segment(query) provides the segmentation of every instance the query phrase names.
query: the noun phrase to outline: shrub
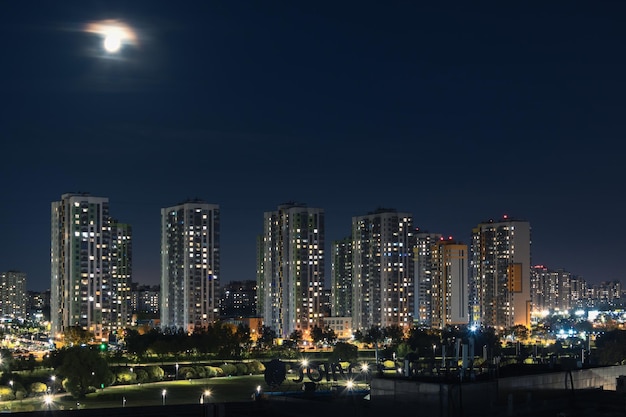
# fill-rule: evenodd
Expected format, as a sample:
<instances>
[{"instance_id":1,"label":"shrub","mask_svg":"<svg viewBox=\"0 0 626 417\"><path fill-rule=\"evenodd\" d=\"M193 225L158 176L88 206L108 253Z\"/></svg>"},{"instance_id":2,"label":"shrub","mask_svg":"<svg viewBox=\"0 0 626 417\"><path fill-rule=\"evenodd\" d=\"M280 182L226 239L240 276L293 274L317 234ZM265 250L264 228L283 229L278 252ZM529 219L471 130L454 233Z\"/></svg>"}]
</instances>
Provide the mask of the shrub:
<instances>
[{"instance_id":1,"label":"shrub","mask_svg":"<svg viewBox=\"0 0 626 417\"><path fill-rule=\"evenodd\" d=\"M0 386L0 400L4 401L8 400L12 400L16 398L13 392L13 388L9 386Z\"/></svg>"},{"instance_id":2,"label":"shrub","mask_svg":"<svg viewBox=\"0 0 626 417\"><path fill-rule=\"evenodd\" d=\"M189 367L185 366L186 367L181 367L178 372L179 378L184 379L192 379L197 378L197 375L193 367Z\"/></svg>"},{"instance_id":3,"label":"shrub","mask_svg":"<svg viewBox=\"0 0 626 417\"><path fill-rule=\"evenodd\" d=\"M149 381L161 381L164 379L165 373L163 369L161 367L157 366L149 366L145 367L145 369L146 373L147 371Z\"/></svg>"},{"instance_id":4,"label":"shrub","mask_svg":"<svg viewBox=\"0 0 626 417\"><path fill-rule=\"evenodd\" d=\"M119 384L131 384L136 382L138 378L138 377L137 373L135 373L128 371L121 371L116 374L116 378L115 382Z\"/></svg>"},{"instance_id":5,"label":"shrub","mask_svg":"<svg viewBox=\"0 0 626 417\"><path fill-rule=\"evenodd\" d=\"M207 376L207 372L205 367L203 366L195 366L194 368L194 372L195 372L198 378L206 378Z\"/></svg>"},{"instance_id":6,"label":"shrub","mask_svg":"<svg viewBox=\"0 0 626 417\"><path fill-rule=\"evenodd\" d=\"M47 385L41 382L34 382L29 386L29 390L32 394L36 395L40 395L46 393L48 388Z\"/></svg>"},{"instance_id":7,"label":"shrub","mask_svg":"<svg viewBox=\"0 0 626 417\"><path fill-rule=\"evenodd\" d=\"M250 373L250 372L246 363L240 362L242 363L238 363L234 366L236 366L237 372L236 370L237 375L245 375Z\"/></svg>"},{"instance_id":8,"label":"shrub","mask_svg":"<svg viewBox=\"0 0 626 417\"><path fill-rule=\"evenodd\" d=\"M223 376L224 374L223 370L221 368L212 366L206 366L205 368L206 372L206 376L210 378L214 377Z\"/></svg>"},{"instance_id":9,"label":"shrub","mask_svg":"<svg viewBox=\"0 0 626 417\"><path fill-rule=\"evenodd\" d=\"M223 375L227 375L229 376L233 375L237 375L237 368L235 365L226 363L220 366L223 372Z\"/></svg>"},{"instance_id":10,"label":"shrub","mask_svg":"<svg viewBox=\"0 0 626 417\"><path fill-rule=\"evenodd\" d=\"M137 382L141 383L145 383L150 381L148 373L143 369L139 369L134 373L136 373L137 377L136 375Z\"/></svg>"},{"instance_id":11,"label":"shrub","mask_svg":"<svg viewBox=\"0 0 626 417\"><path fill-rule=\"evenodd\" d=\"M265 366L261 362L257 360L254 360L248 363L248 369L250 373L256 374L260 374L264 372L265 370Z\"/></svg>"}]
</instances>

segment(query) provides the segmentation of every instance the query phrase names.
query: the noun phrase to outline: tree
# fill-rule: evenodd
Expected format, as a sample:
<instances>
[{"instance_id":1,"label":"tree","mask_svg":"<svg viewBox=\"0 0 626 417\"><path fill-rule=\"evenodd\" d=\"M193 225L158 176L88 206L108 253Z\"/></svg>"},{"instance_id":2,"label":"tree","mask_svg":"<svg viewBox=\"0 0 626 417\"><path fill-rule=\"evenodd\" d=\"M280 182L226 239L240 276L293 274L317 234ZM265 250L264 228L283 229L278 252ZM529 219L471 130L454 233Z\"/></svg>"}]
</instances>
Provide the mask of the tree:
<instances>
[{"instance_id":1,"label":"tree","mask_svg":"<svg viewBox=\"0 0 626 417\"><path fill-rule=\"evenodd\" d=\"M324 332L322 328L316 325L312 328L310 333L312 341L316 344L321 342L324 338Z\"/></svg>"},{"instance_id":2,"label":"tree","mask_svg":"<svg viewBox=\"0 0 626 417\"><path fill-rule=\"evenodd\" d=\"M101 357L98 351L90 349L86 347L71 347L63 350L61 366L57 370L60 375L65 378L64 384L69 393L75 398L82 398L89 392L97 388L111 384L114 378L105 359Z\"/></svg>"},{"instance_id":3,"label":"tree","mask_svg":"<svg viewBox=\"0 0 626 417\"><path fill-rule=\"evenodd\" d=\"M258 342L262 345L260 346L267 347L273 345L274 341L275 338L276 340L277 335L275 330L268 326L262 325L264 326L261 326L260 336L258 340Z\"/></svg>"},{"instance_id":4,"label":"tree","mask_svg":"<svg viewBox=\"0 0 626 417\"><path fill-rule=\"evenodd\" d=\"M344 342L337 342L334 347L331 357L331 360L335 362L344 361L352 362L357 360L358 356L358 347L352 344Z\"/></svg>"},{"instance_id":5,"label":"tree","mask_svg":"<svg viewBox=\"0 0 626 417\"><path fill-rule=\"evenodd\" d=\"M302 331L298 329L295 329L289 336L289 340L293 341L296 345L302 340L303 336Z\"/></svg>"},{"instance_id":6,"label":"tree","mask_svg":"<svg viewBox=\"0 0 626 417\"><path fill-rule=\"evenodd\" d=\"M68 346L78 346L89 343L93 338L93 334L85 330L79 326L70 326L65 329L63 334L65 343Z\"/></svg>"},{"instance_id":7,"label":"tree","mask_svg":"<svg viewBox=\"0 0 626 417\"><path fill-rule=\"evenodd\" d=\"M396 325L392 325L383 329L383 334L385 338L390 339L392 345L396 346L401 343L404 338L404 330L400 326Z\"/></svg>"}]
</instances>

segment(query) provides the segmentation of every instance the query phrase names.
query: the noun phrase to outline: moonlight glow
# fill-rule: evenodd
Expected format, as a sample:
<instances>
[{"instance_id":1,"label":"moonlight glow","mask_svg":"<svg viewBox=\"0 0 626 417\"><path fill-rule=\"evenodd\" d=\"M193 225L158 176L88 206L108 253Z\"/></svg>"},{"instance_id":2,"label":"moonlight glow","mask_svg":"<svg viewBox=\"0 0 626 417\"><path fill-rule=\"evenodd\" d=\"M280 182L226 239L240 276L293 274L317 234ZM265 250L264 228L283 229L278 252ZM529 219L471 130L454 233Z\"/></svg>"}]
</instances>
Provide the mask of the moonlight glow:
<instances>
[{"instance_id":1,"label":"moonlight glow","mask_svg":"<svg viewBox=\"0 0 626 417\"><path fill-rule=\"evenodd\" d=\"M100 35L103 39L103 46L106 52L113 54L121 50L122 47L127 44L137 45L137 36L131 27L123 22L116 20L102 20L104 21L91 22L86 26L85 30L90 33L94 33Z\"/></svg>"}]
</instances>

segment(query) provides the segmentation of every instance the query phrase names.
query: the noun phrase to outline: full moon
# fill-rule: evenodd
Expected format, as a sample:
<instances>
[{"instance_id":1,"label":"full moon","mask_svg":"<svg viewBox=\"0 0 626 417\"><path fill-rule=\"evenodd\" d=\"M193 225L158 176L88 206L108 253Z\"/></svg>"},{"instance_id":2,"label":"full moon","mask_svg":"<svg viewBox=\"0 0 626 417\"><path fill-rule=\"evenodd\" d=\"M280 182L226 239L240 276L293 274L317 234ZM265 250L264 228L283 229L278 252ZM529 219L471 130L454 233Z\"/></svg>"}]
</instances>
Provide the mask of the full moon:
<instances>
[{"instance_id":1,"label":"full moon","mask_svg":"<svg viewBox=\"0 0 626 417\"><path fill-rule=\"evenodd\" d=\"M121 47L122 43L122 39L119 33L108 33L104 39L103 45L105 50L110 53L114 53L119 51Z\"/></svg>"},{"instance_id":2,"label":"full moon","mask_svg":"<svg viewBox=\"0 0 626 417\"><path fill-rule=\"evenodd\" d=\"M128 25L122 21L109 19L100 21L91 22L86 25L85 29L87 32L97 34L101 36L103 41L102 46L105 52L109 54L115 54L128 45L134 46L138 46L138 37L134 30Z\"/></svg>"}]
</instances>

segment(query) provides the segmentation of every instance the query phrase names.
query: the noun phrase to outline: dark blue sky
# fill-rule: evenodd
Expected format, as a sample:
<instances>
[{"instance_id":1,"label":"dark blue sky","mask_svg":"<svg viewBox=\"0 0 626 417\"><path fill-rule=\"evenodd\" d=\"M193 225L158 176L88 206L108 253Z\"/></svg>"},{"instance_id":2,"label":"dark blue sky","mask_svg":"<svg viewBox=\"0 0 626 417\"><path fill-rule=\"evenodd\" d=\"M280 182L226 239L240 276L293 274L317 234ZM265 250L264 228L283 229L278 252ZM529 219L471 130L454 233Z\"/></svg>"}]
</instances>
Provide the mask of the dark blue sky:
<instances>
[{"instance_id":1,"label":"dark blue sky","mask_svg":"<svg viewBox=\"0 0 626 417\"><path fill-rule=\"evenodd\" d=\"M87 191L110 199L111 215L134 226L135 281L157 284L160 271L160 208L197 197L222 206L222 280L255 279L255 236L262 231L263 213L290 199L327 210L327 242L350 234L351 218L383 206L413 213L416 226L469 242L470 232L479 222L505 214L530 221L533 230L532 263L565 269L592 282L625 278L622 263L626 235L623 148L626 119L625 3L619 2L448 3L442 6L406 1L373 2L363 1L326 2L18 1L0 3L0 150L1 208L0 270L18 269L27 272L31 290L49 288L50 203L69 191ZM88 22L116 18L133 27L138 37L137 45L126 45L117 56L104 53L100 36L83 30Z\"/></svg>"}]
</instances>

